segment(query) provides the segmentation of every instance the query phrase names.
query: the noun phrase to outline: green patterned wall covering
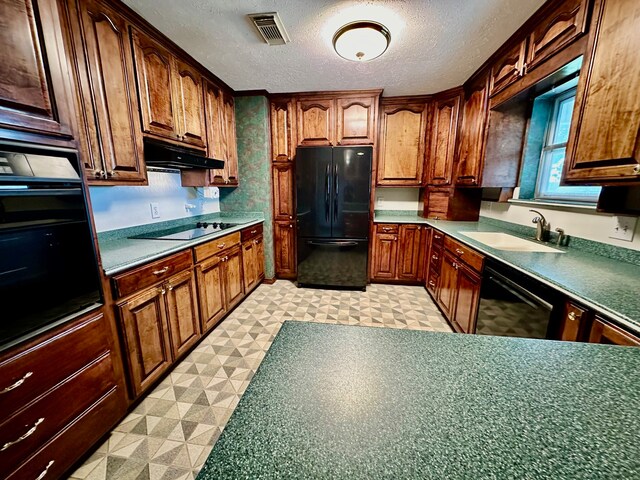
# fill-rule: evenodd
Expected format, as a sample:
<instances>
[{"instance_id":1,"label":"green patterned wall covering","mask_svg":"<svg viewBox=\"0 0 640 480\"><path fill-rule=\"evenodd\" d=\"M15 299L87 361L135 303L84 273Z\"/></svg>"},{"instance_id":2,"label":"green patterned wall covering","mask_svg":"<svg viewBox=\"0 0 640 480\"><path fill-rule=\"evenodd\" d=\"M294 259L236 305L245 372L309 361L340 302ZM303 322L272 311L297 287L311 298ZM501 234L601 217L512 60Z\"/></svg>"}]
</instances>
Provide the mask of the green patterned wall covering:
<instances>
[{"instance_id":1,"label":"green patterned wall covering","mask_svg":"<svg viewBox=\"0 0 640 480\"><path fill-rule=\"evenodd\" d=\"M273 278L275 274L273 251L273 225L271 184L270 157L269 104L265 96L236 97L235 107L239 178L239 186L235 188L220 188L220 207L221 213L231 212L260 212L264 214L264 232L265 274L267 278Z\"/></svg>"}]
</instances>

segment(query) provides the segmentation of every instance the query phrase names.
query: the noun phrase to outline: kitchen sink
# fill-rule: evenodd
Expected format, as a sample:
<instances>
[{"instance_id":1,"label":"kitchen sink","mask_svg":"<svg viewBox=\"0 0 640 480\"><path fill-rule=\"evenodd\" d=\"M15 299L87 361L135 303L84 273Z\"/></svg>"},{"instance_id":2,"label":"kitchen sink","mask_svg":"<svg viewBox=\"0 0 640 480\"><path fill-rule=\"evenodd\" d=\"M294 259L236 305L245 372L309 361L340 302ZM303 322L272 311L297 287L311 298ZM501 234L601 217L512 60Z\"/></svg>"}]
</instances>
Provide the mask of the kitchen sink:
<instances>
[{"instance_id":1,"label":"kitchen sink","mask_svg":"<svg viewBox=\"0 0 640 480\"><path fill-rule=\"evenodd\" d=\"M496 232L479 232L472 231L468 232L459 232L468 237L492 248L500 250L527 252L565 253L561 250L550 247L536 242L523 239L509 234Z\"/></svg>"}]
</instances>

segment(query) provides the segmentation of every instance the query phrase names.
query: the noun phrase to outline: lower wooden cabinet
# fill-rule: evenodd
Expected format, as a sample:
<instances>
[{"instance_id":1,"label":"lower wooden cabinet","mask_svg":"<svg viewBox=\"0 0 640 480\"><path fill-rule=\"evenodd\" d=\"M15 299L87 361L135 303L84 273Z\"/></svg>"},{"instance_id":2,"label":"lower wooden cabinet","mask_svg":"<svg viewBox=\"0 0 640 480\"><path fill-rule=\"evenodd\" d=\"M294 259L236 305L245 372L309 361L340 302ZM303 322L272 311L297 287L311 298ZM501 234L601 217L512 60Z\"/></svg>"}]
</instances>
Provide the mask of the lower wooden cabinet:
<instances>
[{"instance_id":1,"label":"lower wooden cabinet","mask_svg":"<svg viewBox=\"0 0 640 480\"><path fill-rule=\"evenodd\" d=\"M292 279L296 277L297 271L296 246L296 229L293 221L274 221L275 269L277 278Z\"/></svg>"},{"instance_id":2,"label":"lower wooden cabinet","mask_svg":"<svg viewBox=\"0 0 640 480\"><path fill-rule=\"evenodd\" d=\"M196 343L199 338L201 332L198 311L196 286L193 271L189 270L181 273L169 279L166 284L166 301L171 347L174 358L179 358Z\"/></svg>"},{"instance_id":3,"label":"lower wooden cabinet","mask_svg":"<svg viewBox=\"0 0 640 480\"><path fill-rule=\"evenodd\" d=\"M457 267L456 299L455 306L455 312L453 316L453 320L454 326L458 326L464 333L471 333L475 331L475 324L479 300L481 284L481 277L473 270L465 265L456 263Z\"/></svg>"},{"instance_id":4,"label":"lower wooden cabinet","mask_svg":"<svg viewBox=\"0 0 640 480\"><path fill-rule=\"evenodd\" d=\"M590 343L608 344L626 346L640 346L640 337L634 335L628 332L600 317L596 316L591 327L589 339Z\"/></svg>"},{"instance_id":5,"label":"lower wooden cabinet","mask_svg":"<svg viewBox=\"0 0 640 480\"><path fill-rule=\"evenodd\" d=\"M373 239L372 258L372 271L371 275L373 280L386 281L422 282L424 278L424 265L428 227L412 224L377 224L375 235Z\"/></svg>"},{"instance_id":6,"label":"lower wooden cabinet","mask_svg":"<svg viewBox=\"0 0 640 480\"><path fill-rule=\"evenodd\" d=\"M243 272L244 276L244 283L245 293L250 291L261 282L264 277L264 248L262 234L256 237L243 242L242 247Z\"/></svg>"}]
</instances>

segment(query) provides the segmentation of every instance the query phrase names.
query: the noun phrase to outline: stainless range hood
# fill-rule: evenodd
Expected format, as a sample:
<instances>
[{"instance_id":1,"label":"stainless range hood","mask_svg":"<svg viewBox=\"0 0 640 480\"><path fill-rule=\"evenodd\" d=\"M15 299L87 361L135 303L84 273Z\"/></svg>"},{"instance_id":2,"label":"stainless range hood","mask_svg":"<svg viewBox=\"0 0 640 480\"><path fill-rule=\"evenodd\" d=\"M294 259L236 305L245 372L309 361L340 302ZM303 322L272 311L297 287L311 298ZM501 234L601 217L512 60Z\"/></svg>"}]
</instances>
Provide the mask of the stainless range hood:
<instances>
[{"instance_id":1,"label":"stainless range hood","mask_svg":"<svg viewBox=\"0 0 640 480\"><path fill-rule=\"evenodd\" d=\"M156 167L178 169L220 169L224 168L224 161L207 158L200 152L153 141L145 140L144 146L145 160L147 166L152 167Z\"/></svg>"}]
</instances>

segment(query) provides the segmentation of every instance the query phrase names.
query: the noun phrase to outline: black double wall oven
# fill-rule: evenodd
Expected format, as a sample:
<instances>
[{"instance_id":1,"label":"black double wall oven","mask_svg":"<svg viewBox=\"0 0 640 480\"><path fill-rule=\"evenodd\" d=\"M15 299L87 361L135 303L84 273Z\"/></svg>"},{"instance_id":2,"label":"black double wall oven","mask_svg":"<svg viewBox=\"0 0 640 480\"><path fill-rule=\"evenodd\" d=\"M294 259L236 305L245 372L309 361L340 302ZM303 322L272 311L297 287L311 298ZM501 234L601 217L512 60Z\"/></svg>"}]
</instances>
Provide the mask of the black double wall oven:
<instances>
[{"instance_id":1,"label":"black double wall oven","mask_svg":"<svg viewBox=\"0 0 640 480\"><path fill-rule=\"evenodd\" d=\"M86 189L83 185L80 165L75 151L0 143L0 350L72 319L102 301L100 280L86 196Z\"/></svg>"}]
</instances>

